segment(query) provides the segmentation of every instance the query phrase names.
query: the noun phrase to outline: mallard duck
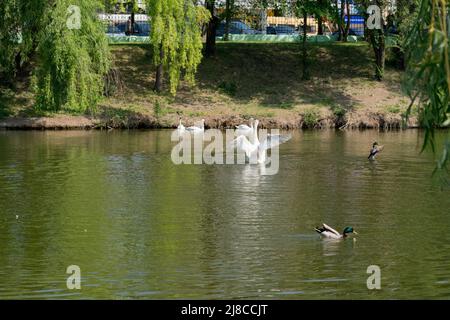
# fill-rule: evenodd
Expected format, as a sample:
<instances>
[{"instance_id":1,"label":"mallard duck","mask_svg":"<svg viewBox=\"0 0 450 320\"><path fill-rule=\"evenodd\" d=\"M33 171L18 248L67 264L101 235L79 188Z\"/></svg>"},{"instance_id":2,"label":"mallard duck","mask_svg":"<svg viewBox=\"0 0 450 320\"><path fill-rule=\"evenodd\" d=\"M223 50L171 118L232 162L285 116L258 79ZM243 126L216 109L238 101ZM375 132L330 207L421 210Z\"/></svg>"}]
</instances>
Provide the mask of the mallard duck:
<instances>
[{"instance_id":1,"label":"mallard duck","mask_svg":"<svg viewBox=\"0 0 450 320\"><path fill-rule=\"evenodd\" d=\"M376 155L381 152L384 148L384 146L379 146L377 142L374 142L371 150L370 151L370 156L369 154L368 159L372 161L375 160Z\"/></svg>"},{"instance_id":2,"label":"mallard duck","mask_svg":"<svg viewBox=\"0 0 450 320\"><path fill-rule=\"evenodd\" d=\"M335 230L324 223L320 228L318 227L317 226L315 230L322 236L326 238L335 239L345 239L348 235L352 233L356 235L359 234L351 227L346 227L343 232L343 234L341 234Z\"/></svg>"}]
</instances>

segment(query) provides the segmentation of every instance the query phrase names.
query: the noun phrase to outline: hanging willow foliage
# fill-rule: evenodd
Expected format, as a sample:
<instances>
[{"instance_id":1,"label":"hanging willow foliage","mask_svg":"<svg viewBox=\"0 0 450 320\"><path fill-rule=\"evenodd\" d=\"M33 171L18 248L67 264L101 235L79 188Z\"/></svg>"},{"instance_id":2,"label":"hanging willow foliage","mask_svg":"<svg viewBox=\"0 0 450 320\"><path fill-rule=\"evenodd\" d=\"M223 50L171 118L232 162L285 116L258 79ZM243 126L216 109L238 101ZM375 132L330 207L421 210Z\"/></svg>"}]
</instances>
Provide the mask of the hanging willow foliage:
<instances>
[{"instance_id":1,"label":"hanging willow foliage","mask_svg":"<svg viewBox=\"0 0 450 320\"><path fill-rule=\"evenodd\" d=\"M202 58L202 25L210 20L210 13L202 6L197 6L194 0L148 0L148 12L151 25L151 31L150 38L153 54L153 61L155 66L162 65L163 69L168 73L171 93L175 95L182 72L188 84L194 84L195 76L198 66Z\"/></svg>"},{"instance_id":2,"label":"hanging willow foliage","mask_svg":"<svg viewBox=\"0 0 450 320\"><path fill-rule=\"evenodd\" d=\"M450 125L450 74L449 39L450 35L449 0L422 0L417 18L406 39L407 49L407 59L408 65L405 86L413 100L419 99L420 114L422 119L422 123L426 130L425 139L423 150L429 144L435 151L435 128ZM449 156L450 144L447 140L444 145L443 155L438 164L438 169L446 169Z\"/></svg>"},{"instance_id":3,"label":"hanging willow foliage","mask_svg":"<svg viewBox=\"0 0 450 320\"><path fill-rule=\"evenodd\" d=\"M107 40L105 36L103 26L95 14L100 7L100 1L84 0L56 0L54 6L46 16L46 27L41 31L37 51L39 62L35 77L36 105L38 109L57 111L63 109L79 112L94 109L103 92L104 78L110 68L110 58ZM81 29L69 29L67 23L70 13L68 9L71 4L80 7L81 19Z\"/></svg>"},{"instance_id":4,"label":"hanging willow foliage","mask_svg":"<svg viewBox=\"0 0 450 320\"><path fill-rule=\"evenodd\" d=\"M38 35L43 26L43 17L49 6L48 2L36 0L1 0L0 6L0 83L13 82L17 71L27 63L34 52L36 48Z\"/></svg>"}]
</instances>

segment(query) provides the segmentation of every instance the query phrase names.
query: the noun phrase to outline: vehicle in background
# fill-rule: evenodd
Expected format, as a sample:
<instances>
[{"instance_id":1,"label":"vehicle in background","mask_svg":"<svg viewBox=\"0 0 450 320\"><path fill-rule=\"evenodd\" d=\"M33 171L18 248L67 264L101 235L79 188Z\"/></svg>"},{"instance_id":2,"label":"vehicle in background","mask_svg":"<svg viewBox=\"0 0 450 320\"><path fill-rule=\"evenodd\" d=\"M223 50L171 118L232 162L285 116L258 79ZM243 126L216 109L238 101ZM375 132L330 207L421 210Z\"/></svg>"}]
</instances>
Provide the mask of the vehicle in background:
<instances>
[{"instance_id":1,"label":"vehicle in background","mask_svg":"<svg viewBox=\"0 0 450 320\"><path fill-rule=\"evenodd\" d=\"M297 32L294 26L288 25L271 25L273 26L269 26L266 28L266 32L267 34L282 35L289 35L296 34Z\"/></svg>"},{"instance_id":2,"label":"vehicle in background","mask_svg":"<svg viewBox=\"0 0 450 320\"><path fill-rule=\"evenodd\" d=\"M364 34L365 18L363 16L355 15L351 15L350 20L350 29L353 31L349 35L361 37L365 35ZM348 16L344 16L344 24L346 25L348 20Z\"/></svg>"},{"instance_id":3,"label":"vehicle in background","mask_svg":"<svg viewBox=\"0 0 450 320\"><path fill-rule=\"evenodd\" d=\"M122 36L126 36L125 32L125 28L122 30L118 24L109 24L111 25L107 25L106 32L107 35L109 36L113 36L117 37Z\"/></svg>"},{"instance_id":4,"label":"vehicle in background","mask_svg":"<svg viewBox=\"0 0 450 320\"><path fill-rule=\"evenodd\" d=\"M252 28L243 22L239 20L234 20L230 22L229 34L259 34L260 32ZM216 37L220 37L224 36L225 32L225 26L226 22L222 21L217 28L216 33Z\"/></svg>"},{"instance_id":5,"label":"vehicle in background","mask_svg":"<svg viewBox=\"0 0 450 320\"><path fill-rule=\"evenodd\" d=\"M348 35L351 36L361 36L361 33L356 30L350 28L349 31ZM332 33L332 36L338 36L340 32L336 31ZM362 35L364 35L363 33Z\"/></svg>"},{"instance_id":6,"label":"vehicle in background","mask_svg":"<svg viewBox=\"0 0 450 320\"><path fill-rule=\"evenodd\" d=\"M126 36L127 34L126 30L127 26L127 22L119 22L121 23L111 24L107 25L106 34L109 36ZM134 23L134 32L133 36L149 36L150 34L150 25L148 22L142 21L138 21Z\"/></svg>"}]
</instances>

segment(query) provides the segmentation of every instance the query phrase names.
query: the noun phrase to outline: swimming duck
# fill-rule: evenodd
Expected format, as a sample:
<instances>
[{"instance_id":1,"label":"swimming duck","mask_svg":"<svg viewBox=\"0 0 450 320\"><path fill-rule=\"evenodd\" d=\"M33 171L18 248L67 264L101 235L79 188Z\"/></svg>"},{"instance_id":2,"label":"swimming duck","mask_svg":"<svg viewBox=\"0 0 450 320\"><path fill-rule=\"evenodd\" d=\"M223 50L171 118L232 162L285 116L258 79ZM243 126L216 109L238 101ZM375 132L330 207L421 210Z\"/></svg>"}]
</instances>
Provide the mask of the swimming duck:
<instances>
[{"instance_id":1,"label":"swimming duck","mask_svg":"<svg viewBox=\"0 0 450 320\"><path fill-rule=\"evenodd\" d=\"M343 234L341 234L335 230L324 223L320 228L318 227L317 226L315 230L322 236L326 238L335 239L345 239L348 235L352 233L356 235L359 234L351 227L346 227L343 232Z\"/></svg>"},{"instance_id":2,"label":"swimming duck","mask_svg":"<svg viewBox=\"0 0 450 320\"><path fill-rule=\"evenodd\" d=\"M384 146L379 146L377 142L374 142L371 151L370 149L370 154L368 158L368 159L372 161L375 160L376 155L381 152L384 148Z\"/></svg>"}]
</instances>

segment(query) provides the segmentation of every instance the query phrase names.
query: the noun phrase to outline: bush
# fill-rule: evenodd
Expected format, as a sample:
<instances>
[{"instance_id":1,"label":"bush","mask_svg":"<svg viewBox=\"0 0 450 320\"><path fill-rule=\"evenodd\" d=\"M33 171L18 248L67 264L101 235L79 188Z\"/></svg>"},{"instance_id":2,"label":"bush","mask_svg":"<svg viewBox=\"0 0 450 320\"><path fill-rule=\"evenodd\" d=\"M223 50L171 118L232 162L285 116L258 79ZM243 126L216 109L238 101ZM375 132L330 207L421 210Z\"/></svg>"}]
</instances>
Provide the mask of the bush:
<instances>
[{"instance_id":1,"label":"bush","mask_svg":"<svg viewBox=\"0 0 450 320\"><path fill-rule=\"evenodd\" d=\"M319 111L314 109L308 109L304 111L302 115L303 119L303 123L305 127L309 128L313 128L318 124L320 117Z\"/></svg>"}]
</instances>

